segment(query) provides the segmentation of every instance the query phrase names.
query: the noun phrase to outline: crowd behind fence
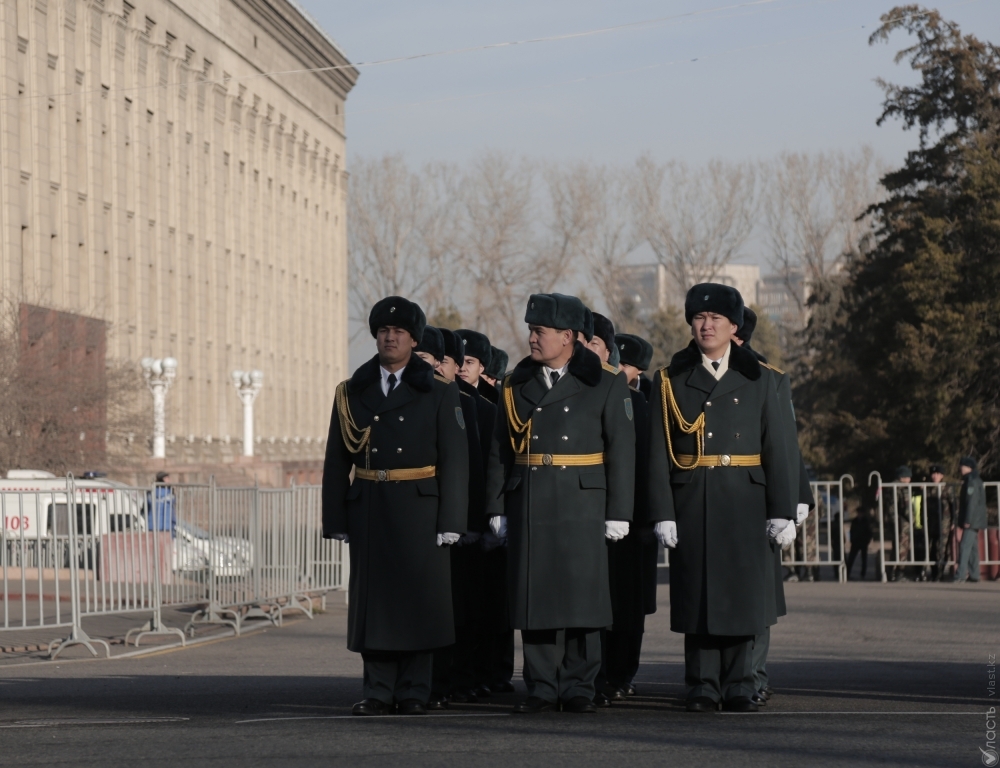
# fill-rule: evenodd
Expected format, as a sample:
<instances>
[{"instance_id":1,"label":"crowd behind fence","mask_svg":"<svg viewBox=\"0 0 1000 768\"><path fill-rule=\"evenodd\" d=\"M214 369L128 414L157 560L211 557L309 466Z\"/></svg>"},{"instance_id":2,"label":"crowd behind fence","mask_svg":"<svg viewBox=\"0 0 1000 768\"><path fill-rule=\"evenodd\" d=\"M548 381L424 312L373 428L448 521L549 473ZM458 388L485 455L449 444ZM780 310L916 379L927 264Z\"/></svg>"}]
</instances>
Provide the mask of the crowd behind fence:
<instances>
[{"instance_id":1,"label":"crowd behind fence","mask_svg":"<svg viewBox=\"0 0 1000 768\"><path fill-rule=\"evenodd\" d=\"M229 625L237 634L252 620L280 624L286 612L299 610L312 618L312 597L346 588L349 570L348 547L321 537L321 488L313 485L280 489L220 488L213 484L131 487L104 481L64 479L4 483L0 490L0 510L4 523L2 535L2 630L61 630L48 649L53 658L70 645L82 644L96 655L95 643L110 651L106 641L88 637L82 620L103 615L136 615L141 623L127 634L126 641L138 644L148 634L176 635L182 643L201 625ZM963 532L954 528L956 488L945 483L885 483L873 472L868 483L874 494L874 519L869 550L875 549L876 572L883 582L898 576L909 579L936 569L938 578L954 573L958 542ZM799 529L794 546L781 554L789 573L819 574L821 568L831 568L839 582L847 579L845 547L852 522L848 499L855 480L847 474L838 480L811 482L815 505ZM978 533L982 576L995 579L1000 575L1000 547L996 517L1000 501L1000 482L986 483L991 525ZM182 627L166 627L161 616L163 607L190 609L190 620ZM942 517L946 499L954 508Z\"/></svg>"},{"instance_id":2,"label":"crowd behind fence","mask_svg":"<svg viewBox=\"0 0 1000 768\"><path fill-rule=\"evenodd\" d=\"M4 522L2 538L2 630L63 630L48 648L55 659L64 648L80 643L96 655L95 643L111 653L106 641L88 636L82 621L103 615L136 615L142 623L129 632L125 640L137 645L149 634L175 634L182 643L201 624L229 625L238 634L252 619L279 625L287 611L300 611L312 617L313 597L344 588L349 567L348 549L340 542L321 538L320 487L304 486L281 489L217 488L215 484L133 487L102 481L78 481L71 479L4 482L0 490L0 509ZM161 613L164 607L190 609L191 618L184 627L165 627Z\"/></svg>"}]
</instances>

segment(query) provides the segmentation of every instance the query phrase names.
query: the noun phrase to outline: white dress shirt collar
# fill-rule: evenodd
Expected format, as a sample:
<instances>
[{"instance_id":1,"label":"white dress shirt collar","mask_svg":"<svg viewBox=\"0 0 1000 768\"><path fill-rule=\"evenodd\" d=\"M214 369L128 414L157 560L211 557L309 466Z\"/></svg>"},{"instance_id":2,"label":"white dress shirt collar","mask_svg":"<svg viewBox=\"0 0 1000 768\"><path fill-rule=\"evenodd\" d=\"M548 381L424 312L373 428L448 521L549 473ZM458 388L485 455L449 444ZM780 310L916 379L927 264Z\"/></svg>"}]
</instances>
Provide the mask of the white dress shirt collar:
<instances>
[{"instance_id":1,"label":"white dress shirt collar","mask_svg":"<svg viewBox=\"0 0 1000 768\"><path fill-rule=\"evenodd\" d=\"M542 368L542 377L548 389L551 389L553 385L551 379L551 373L556 372L558 373L560 379L566 375L568 369L569 363L568 361L565 365L558 369L553 369L543 365Z\"/></svg>"},{"instance_id":2,"label":"white dress shirt collar","mask_svg":"<svg viewBox=\"0 0 1000 768\"><path fill-rule=\"evenodd\" d=\"M388 378L391 372L380 366L381 380L381 387L384 395L388 396L389 392L389 383ZM394 373L396 378L395 387L398 387L401 381L403 369L400 369Z\"/></svg>"},{"instance_id":3,"label":"white dress shirt collar","mask_svg":"<svg viewBox=\"0 0 1000 768\"><path fill-rule=\"evenodd\" d=\"M713 366L711 360L702 352L702 360L704 366L715 379L720 380L728 370L728 366L732 344L726 346L724 354L720 361L720 364L717 371Z\"/></svg>"}]
</instances>

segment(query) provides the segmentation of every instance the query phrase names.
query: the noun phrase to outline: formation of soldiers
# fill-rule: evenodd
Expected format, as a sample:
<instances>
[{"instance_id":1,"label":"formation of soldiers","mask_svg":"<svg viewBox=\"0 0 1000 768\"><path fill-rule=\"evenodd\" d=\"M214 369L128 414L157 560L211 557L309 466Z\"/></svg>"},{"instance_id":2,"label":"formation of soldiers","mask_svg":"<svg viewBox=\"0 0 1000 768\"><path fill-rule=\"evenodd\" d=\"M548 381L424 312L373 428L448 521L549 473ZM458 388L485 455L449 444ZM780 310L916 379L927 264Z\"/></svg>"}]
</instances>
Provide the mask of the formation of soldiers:
<instances>
[{"instance_id":1,"label":"formation of soldiers","mask_svg":"<svg viewBox=\"0 0 1000 768\"><path fill-rule=\"evenodd\" d=\"M433 328L418 305L400 296L387 297L373 306L368 321L378 352L337 388L323 478L323 536L348 542L351 560L347 643L364 661L363 699L353 707L355 715L420 714L514 689L514 630L521 630L526 698L513 709L518 715L554 711L588 713L634 694L646 615L655 612L659 544L669 550L671 630L684 634L688 712L756 711L772 694L765 669L770 628L784 612L779 550L790 546L813 501L799 454L788 379L749 346L755 319L735 288L702 283L689 291L684 310L694 339L649 380L653 348L636 335L616 334L612 322L570 295L532 294L524 318L530 354L508 371L508 356L477 331Z\"/></svg>"}]
</instances>

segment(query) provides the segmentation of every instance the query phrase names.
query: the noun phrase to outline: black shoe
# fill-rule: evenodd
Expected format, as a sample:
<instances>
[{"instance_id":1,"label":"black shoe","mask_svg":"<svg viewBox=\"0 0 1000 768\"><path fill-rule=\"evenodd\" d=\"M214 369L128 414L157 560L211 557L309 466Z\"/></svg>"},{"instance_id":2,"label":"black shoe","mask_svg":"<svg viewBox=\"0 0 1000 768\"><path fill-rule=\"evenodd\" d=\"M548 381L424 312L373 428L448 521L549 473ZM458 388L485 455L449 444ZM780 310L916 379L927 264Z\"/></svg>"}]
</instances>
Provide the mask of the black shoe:
<instances>
[{"instance_id":1,"label":"black shoe","mask_svg":"<svg viewBox=\"0 0 1000 768\"><path fill-rule=\"evenodd\" d=\"M765 685L762 691L766 696L769 700L773 696L775 692L773 688L769 685Z\"/></svg>"},{"instance_id":2,"label":"black shoe","mask_svg":"<svg viewBox=\"0 0 1000 768\"><path fill-rule=\"evenodd\" d=\"M597 692L594 697L593 702L596 707L606 708L611 706L612 700L608 696L601 692Z\"/></svg>"},{"instance_id":3,"label":"black shoe","mask_svg":"<svg viewBox=\"0 0 1000 768\"><path fill-rule=\"evenodd\" d=\"M475 687L472 692L476 695L477 698L490 698L492 691L487 685L481 683Z\"/></svg>"},{"instance_id":4,"label":"black shoe","mask_svg":"<svg viewBox=\"0 0 1000 768\"><path fill-rule=\"evenodd\" d=\"M612 701L621 702L626 700L626 692L620 688L615 688L612 692L608 694L608 698Z\"/></svg>"},{"instance_id":5,"label":"black shoe","mask_svg":"<svg viewBox=\"0 0 1000 768\"><path fill-rule=\"evenodd\" d=\"M584 696L576 696L562 703L562 708L563 712L582 714L591 714L596 713L596 707L594 701Z\"/></svg>"},{"instance_id":6,"label":"black shoe","mask_svg":"<svg viewBox=\"0 0 1000 768\"><path fill-rule=\"evenodd\" d=\"M758 706L765 706L767 703L767 698L759 692L755 692L751 697L751 701Z\"/></svg>"},{"instance_id":7,"label":"black shoe","mask_svg":"<svg viewBox=\"0 0 1000 768\"><path fill-rule=\"evenodd\" d=\"M723 702L723 711L730 712L738 712L742 713L757 712L758 708L757 704L749 698L744 696L738 696Z\"/></svg>"},{"instance_id":8,"label":"black shoe","mask_svg":"<svg viewBox=\"0 0 1000 768\"><path fill-rule=\"evenodd\" d=\"M636 690L635 686L630 682L626 688L625 687L625 692L627 696L636 696Z\"/></svg>"},{"instance_id":9,"label":"black shoe","mask_svg":"<svg viewBox=\"0 0 1000 768\"><path fill-rule=\"evenodd\" d=\"M439 711L448 709L449 703L447 697L439 694L434 694L432 693L430 698L425 707L428 711Z\"/></svg>"},{"instance_id":10,"label":"black shoe","mask_svg":"<svg viewBox=\"0 0 1000 768\"><path fill-rule=\"evenodd\" d=\"M549 702L535 696L531 696L524 701L516 705L513 710L513 714L536 714L544 712L555 711L558 706L553 702Z\"/></svg>"},{"instance_id":11,"label":"black shoe","mask_svg":"<svg viewBox=\"0 0 1000 768\"><path fill-rule=\"evenodd\" d=\"M397 714L402 715L426 715L427 711L423 703L416 699L405 699L397 704Z\"/></svg>"},{"instance_id":12,"label":"black shoe","mask_svg":"<svg viewBox=\"0 0 1000 768\"><path fill-rule=\"evenodd\" d=\"M495 693L513 693L515 689L514 685L508 681L498 681L490 684L491 691Z\"/></svg>"},{"instance_id":13,"label":"black shoe","mask_svg":"<svg viewBox=\"0 0 1000 768\"><path fill-rule=\"evenodd\" d=\"M700 713L713 712L717 711L718 706L716 702L707 697L702 696L687 700L686 711Z\"/></svg>"},{"instance_id":14,"label":"black shoe","mask_svg":"<svg viewBox=\"0 0 1000 768\"><path fill-rule=\"evenodd\" d=\"M353 706L352 711L352 715L359 716L380 716L392 714L393 706L377 699L364 699Z\"/></svg>"},{"instance_id":15,"label":"black shoe","mask_svg":"<svg viewBox=\"0 0 1000 768\"><path fill-rule=\"evenodd\" d=\"M453 691L449 696L450 701L454 703L477 703L477 695L471 690L466 690L464 691Z\"/></svg>"}]
</instances>

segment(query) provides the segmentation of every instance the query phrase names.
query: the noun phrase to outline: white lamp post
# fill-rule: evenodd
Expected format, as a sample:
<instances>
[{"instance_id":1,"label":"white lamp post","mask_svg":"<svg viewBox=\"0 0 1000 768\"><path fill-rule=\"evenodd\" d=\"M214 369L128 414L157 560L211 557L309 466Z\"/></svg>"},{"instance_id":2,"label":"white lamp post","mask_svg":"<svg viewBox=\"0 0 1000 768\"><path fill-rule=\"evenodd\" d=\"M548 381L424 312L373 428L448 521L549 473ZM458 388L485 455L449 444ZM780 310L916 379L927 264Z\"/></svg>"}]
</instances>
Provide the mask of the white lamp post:
<instances>
[{"instance_id":1,"label":"white lamp post","mask_svg":"<svg viewBox=\"0 0 1000 768\"><path fill-rule=\"evenodd\" d=\"M246 371L234 370L231 375L232 380L243 406L243 455L252 458L254 451L253 404L262 387L264 375L260 370Z\"/></svg>"},{"instance_id":2,"label":"white lamp post","mask_svg":"<svg viewBox=\"0 0 1000 768\"><path fill-rule=\"evenodd\" d=\"M176 359L168 357L163 359L143 358L141 364L145 381L153 396L154 412L153 458L165 458L165 396L173 381L176 376L177 363Z\"/></svg>"}]
</instances>

